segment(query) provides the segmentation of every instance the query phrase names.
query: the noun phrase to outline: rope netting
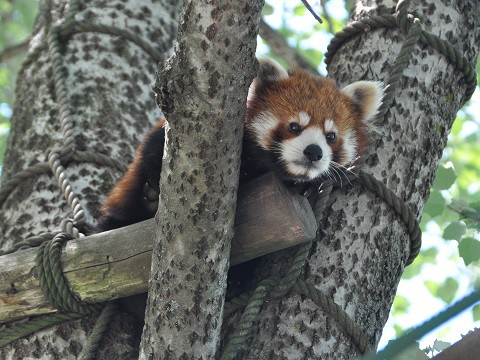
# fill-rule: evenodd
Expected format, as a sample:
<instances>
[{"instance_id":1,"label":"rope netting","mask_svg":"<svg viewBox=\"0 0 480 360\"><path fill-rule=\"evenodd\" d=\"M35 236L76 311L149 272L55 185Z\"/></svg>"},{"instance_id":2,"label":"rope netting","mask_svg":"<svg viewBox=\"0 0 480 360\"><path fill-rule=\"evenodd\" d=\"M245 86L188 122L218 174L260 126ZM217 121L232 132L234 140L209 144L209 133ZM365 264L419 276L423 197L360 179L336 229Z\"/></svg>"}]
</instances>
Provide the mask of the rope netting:
<instances>
[{"instance_id":1,"label":"rope netting","mask_svg":"<svg viewBox=\"0 0 480 360\"><path fill-rule=\"evenodd\" d=\"M0 206L18 185L35 176L49 173L53 174L72 212L71 217L62 221L60 230L40 234L16 243L8 252L40 245L37 260L37 269L42 287L47 297L61 312L57 314L40 316L0 332L0 346L43 328L81 317L104 309L81 356L83 360L93 358L103 333L114 313L115 304L87 304L80 301L69 290L59 265L61 248L66 240L83 236L80 229L86 223L81 203L73 191L64 168L72 161L100 164L125 171L125 165L104 155L88 151L74 150L74 126L72 110L69 104L68 90L65 84L66 75L61 47L73 34L91 31L120 36L138 45L157 62L162 61L162 54L134 32L108 25L100 25L76 21L75 16L78 12L78 0L71 0L64 22L51 27L44 42L27 55L20 71L24 71L46 48L52 64L55 92L58 103L62 137L62 146L49 152L47 162L38 163L17 173L4 183L0 191ZM335 319L352 338L362 352L367 352L374 346L363 331L332 298L318 289L315 285L301 278L312 244L308 243L298 246L295 259L283 278L273 276L263 280L251 294L244 294L225 305L225 316L245 308L238 325L226 344L222 355L222 359L234 359L246 345L251 333L254 321L266 300L278 299L293 291L308 297ZM419 20L407 11L411 0L399 0L394 15L376 15L352 22L333 38L328 48L325 60L328 66L341 46L355 36L379 28L399 28L405 39L388 78L384 100L376 119L377 124L383 122L386 114L392 103L404 71L410 61L414 47L420 42L428 44L444 55L464 74L467 84L466 101L470 98L476 86L475 70L468 60L449 43L423 30ZM420 252L421 234L416 217L407 204L373 176L359 170L356 175L351 178L376 194L396 212L405 225L410 237L410 254L406 262L408 266ZM338 184L326 181L318 192L314 210L317 219L321 219L331 192Z\"/></svg>"}]
</instances>

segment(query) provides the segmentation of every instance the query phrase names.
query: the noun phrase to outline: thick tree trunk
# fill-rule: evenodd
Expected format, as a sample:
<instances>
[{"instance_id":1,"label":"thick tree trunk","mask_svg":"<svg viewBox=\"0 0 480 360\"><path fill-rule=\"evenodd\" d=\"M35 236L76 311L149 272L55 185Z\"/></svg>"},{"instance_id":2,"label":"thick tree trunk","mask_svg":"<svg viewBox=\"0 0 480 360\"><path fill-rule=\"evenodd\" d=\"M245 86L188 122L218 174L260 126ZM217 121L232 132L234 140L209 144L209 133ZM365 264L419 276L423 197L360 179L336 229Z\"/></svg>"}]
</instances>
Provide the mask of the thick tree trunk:
<instances>
[{"instance_id":1,"label":"thick tree trunk","mask_svg":"<svg viewBox=\"0 0 480 360\"><path fill-rule=\"evenodd\" d=\"M410 241L405 225L394 211L374 194L358 185L345 186L330 195L325 216L320 220L320 233L312 248L303 276L332 298L355 322L374 346L378 343L392 303L398 283L410 251ZM410 206L419 219L451 126L456 113L465 100L466 82L462 73L442 55L428 46L418 44L415 49L392 106L382 126L372 133L373 145L363 169L383 182ZM253 335L246 347L245 358L274 358L297 359L302 358L341 359L354 358L361 353L351 338L332 317L310 299L292 291L282 299L266 303L254 326ZM369 31L348 41L335 56L330 67L330 75L341 87L358 80L386 80L404 39L398 29ZM477 0L448 1L419 0L412 3L409 11L421 18L424 29L449 41L475 65L480 41L478 7ZM383 13L393 14L395 5L393 1L358 1L352 19ZM260 272L280 275L292 262L294 249L269 256ZM224 319L232 327L239 319Z\"/></svg>"},{"instance_id":2,"label":"thick tree trunk","mask_svg":"<svg viewBox=\"0 0 480 360\"><path fill-rule=\"evenodd\" d=\"M126 165L131 158L139 141L161 113L156 106L149 86L153 83L156 60L134 42L122 37L94 31L72 34L68 41L62 42L61 55L64 63L68 105L73 114L73 144L75 152L87 151L108 155ZM36 163L46 161L48 152L52 147L61 148L62 141L59 119L59 94L54 93L52 59L45 46L19 76L16 92L16 103L4 169L4 183L16 173ZM13 243L38 233L58 230L63 219L71 216L71 211L54 177L49 173L30 177L14 188L0 209L0 236L2 249L8 249ZM81 1L75 21L113 26L132 31L163 55L167 55L176 36L178 4L177 0L151 1ZM35 358L46 356L50 358L75 359L81 350L95 319L87 319L52 328L15 342L0 350L0 358ZM108 190L122 173L118 168L76 160L62 163L73 193L78 197L88 226L93 225L99 206ZM133 330L123 317L117 317L100 358L133 358ZM30 43L30 52L46 41L46 34L56 21L63 19L71 4L66 1L53 2L45 1L40 9L44 23L39 33Z\"/></svg>"},{"instance_id":3,"label":"thick tree trunk","mask_svg":"<svg viewBox=\"0 0 480 360\"><path fill-rule=\"evenodd\" d=\"M160 183L161 196L156 220L160 229L152 257L152 270L145 322L140 351L140 358L157 359L213 358L220 343L220 332L235 208L247 90L255 75L255 59L256 39L263 1L247 1L218 1L212 3L189 1L184 4L175 55L160 73L156 86L159 92L159 102L166 113L168 122L165 154Z\"/></svg>"}]
</instances>

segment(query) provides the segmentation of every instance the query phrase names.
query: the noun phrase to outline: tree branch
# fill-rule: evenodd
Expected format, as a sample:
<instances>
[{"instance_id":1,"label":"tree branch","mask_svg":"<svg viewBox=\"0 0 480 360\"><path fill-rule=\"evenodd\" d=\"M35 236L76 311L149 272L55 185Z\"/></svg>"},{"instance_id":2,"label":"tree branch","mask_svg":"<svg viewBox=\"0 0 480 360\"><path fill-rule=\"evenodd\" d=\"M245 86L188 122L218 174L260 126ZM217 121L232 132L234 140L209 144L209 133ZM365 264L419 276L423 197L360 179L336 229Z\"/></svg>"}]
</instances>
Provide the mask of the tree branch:
<instances>
[{"instance_id":1,"label":"tree branch","mask_svg":"<svg viewBox=\"0 0 480 360\"><path fill-rule=\"evenodd\" d=\"M323 23L322 19L319 17L310 5L307 0L301 0L304 5L307 9L312 15L320 24Z\"/></svg>"},{"instance_id":2,"label":"tree branch","mask_svg":"<svg viewBox=\"0 0 480 360\"><path fill-rule=\"evenodd\" d=\"M158 102L167 118L166 143L160 182L161 194L156 218L159 229L152 257L152 270L144 329L140 349L140 358L213 358L219 345L230 245L232 239L246 98L248 89L255 74L255 46L263 1L222 1L211 2L185 1L175 54L157 75L156 89Z\"/></svg>"},{"instance_id":3,"label":"tree branch","mask_svg":"<svg viewBox=\"0 0 480 360\"><path fill-rule=\"evenodd\" d=\"M260 27L259 34L268 44L275 55L281 58L292 68L302 68L314 74L318 71L302 57L288 44L285 38L280 35L277 31L272 28L262 19L260 23Z\"/></svg>"},{"instance_id":4,"label":"tree branch","mask_svg":"<svg viewBox=\"0 0 480 360\"><path fill-rule=\"evenodd\" d=\"M8 62L8 61L17 56L27 51L29 40L31 38L28 38L17 44L12 45L6 48L1 52L0 53L0 63Z\"/></svg>"}]
</instances>

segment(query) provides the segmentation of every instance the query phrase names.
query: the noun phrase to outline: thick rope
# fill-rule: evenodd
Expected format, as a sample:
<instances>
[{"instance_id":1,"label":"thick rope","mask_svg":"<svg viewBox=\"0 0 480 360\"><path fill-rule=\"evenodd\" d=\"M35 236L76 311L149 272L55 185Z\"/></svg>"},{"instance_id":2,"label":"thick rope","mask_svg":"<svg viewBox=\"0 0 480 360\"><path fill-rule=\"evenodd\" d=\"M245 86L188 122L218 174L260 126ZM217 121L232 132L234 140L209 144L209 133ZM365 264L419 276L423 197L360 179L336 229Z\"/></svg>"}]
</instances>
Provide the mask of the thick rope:
<instances>
[{"instance_id":1,"label":"thick rope","mask_svg":"<svg viewBox=\"0 0 480 360\"><path fill-rule=\"evenodd\" d=\"M327 71L334 56L341 46L355 36L360 35L368 31L383 28L389 29L397 27L397 17L393 15L372 15L371 17L363 18L352 22L345 26L339 33L335 34L327 48L325 56L325 62L327 66ZM464 102L468 101L474 93L477 84L474 66L469 62L467 58L448 42L424 30L421 30L419 39L423 44L431 46L443 55L463 73L467 86Z\"/></svg>"},{"instance_id":2,"label":"thick rope","mask_svg":"<svg viewBox=\"0 0 480 360\"><path fill-rule=\"evenodd\" d=\"M79 301L69 288L66 280L61 268L61 251L65 242L73 237L63 233L56 236L52 241L44 242L39 248L36 258L36 266L40 285L49 302L56 308L64 312L72 312L82 314L88 314L93 312L97 312L104 306L97 304L90 304Z\"/></svg>"},{"instance_id":3,"label":"thick rope","mask_svg":"<svg viewBox=\"0 0 480 360\"><path fill-rule=\"evenodd\" d=\"M409 62L413 55L413 51L418 41L420 35L421 27L418 19L413 19L413 16L409 15L404 19L399 21L399 26L409 27L403 44L388 77L387 84L382 103L375 118L374 122L377 126L386 121L386 114L390 108L395 98L400 81L403 77L404 70L407 68Z\"/></svg>"},{"instance_id":4,"label":"thick rope","mask_svg":"<svg viewBox=\"0 0 480 360\"><path fill-rule=\"evenodd\" d=\"M106 304L97 320L95 325L92 331L88 337L87 342L84 347L79 357L79 360L95 360L99 345L105 334L111 321L117 312L118 307L116 302L110 302Z\"/></svg>"},{"instance_id":5,"label":"thick rope","mask_svg":"<svg viewBox=\"0 0 480 360\"><path fill-rule=\"evenodd\" d=\"M57 314L53 314L40 316L30 319L25 322L16 323L11 327L0 330L0 348L14 341L46 328L66 322L82 318L85 315L74 313L59 313Z\"/></svg>"},{"instance_id":6,"label":"thick rope","mask_svg":"<svg viewBox=\"0 0 480 360\"><path fill-rule=\"evenodd\" d=\"M40 162L25 169L15 174L3 184L0 188L0 206L5 202L8 197L17 186L30 178L45 174L52 173L48 162ZM73 161L103 165L117 169L123 172L129 169L127 165L106 155L89 151L75 151L70 161Z\"/></svg>"},{"instance_id":7,"label":"thick rope","mask_svg":"<svg viewBox=\"0 0 480 360\"><path fill-rule=\"evenodd\" d=\"M350 335L362 353L370 351L373 347L369 342L367 336L353 320L331 297L318 289L317 289L313 283L302 281L304 280L299 280L293 288L296 292L305 296L312 300L319 308L326 312L341 325L345 332Z\"/></svg>"},{"instance_id":8,"label":"thick rope","mask_svg":"<svg viewBox=\"0 0 480 360\"><path fill-rule=\"evenodd\" d=\"M0 206L5 201L12 192L19 184L32 177L47 173L49 172L49 163L43 162L29 167L26 169L16 173L15 175L4 183L0 189Z\"/></svg>"},{"instance_id":9,"label":"thick rope","mask_svg":"<svg viewBox=\"0 0 480 360\"><path fill-rule=\"evenodd\" d=\"M236 328L234 333L230 337L221 357L222 360L229 360L235 358L237 354L244 346L246 341L250 336L253 324L253 322L260 312L264 302L269 292L278 282L280 278L274 277L269 277L271 278L264 279L254 291Z\"/></svg>"},{"instance_id":10,"label":"thick rope","mask_svg":"<svg viewBox=\"0 0 480 360\"><path fill-rule=\"evenodd\" d=\"M83 225L85 221L84 214L80 201L73 191L71 187L70 183L66 175L65 170L61 164L59 152L52 151L49 155L49 164L52 171L57 182L60 187L69 206L72 210L73 214L74 222ZM80 232L76 226L72 226L72 228L67 230L72 237L76 238L80 237Z\"/></svg>"},{"instance_id":11,"label":"thick rope","mask_svg":"<svg viewBox=\"0 0 480 360\"><path fill-rule=\"evenodd\" d=\"M371 175L361 171L358 176L358 181L363 185L372 191L384 200L389 205L392 207L405 223L410 236L410 253L407 261L407 265L411 264L418 254L421 247L421 230L414 214L405 202L401 199L390 189Z\"/></svg>"},{"instance_id":12,"label":"thick rope","mask_svg":"<svg viewBox=\"0 0 480 360\"><path fill-rule=\"evenodd\" d=\"M76 150L74 154L72 160L79 162L103 165L117 169L123 173L128 169L128 165L125 164L120 161L109 156L103 154L90 151L80 151Z\"/></svg>"},{"instance_id":13,"label":"thick rope","mask_svg":"<svg viewBox=\"0 0 480 360\"><path fill-rule=\"evenodd\" d=\"M160 62L164 59L164 55L159 51L155 49L146 41L142 37L130 30L124 29L109 25L81 22L75 22L71 28L66 29L63 35L70 36L73 34L87 32L94 32L116 36L119 36L135 44L145 51L156 63ZM163 53L168 49L162 49Z\"/></svg>"},{"instance_id":14,"label":"thick rope","mask_svg":"<svg viewBox=\"0 0 480 360\"><path fill-rule=\"evenodd\" d=\"M55 236L61 231L56 232L47 232L32 236L20 241L15 243L8 249L0 251L0 256L13 253L17 251L31 248L40 246L43 242L51 240Z\"/></svg>"}]
</instances>

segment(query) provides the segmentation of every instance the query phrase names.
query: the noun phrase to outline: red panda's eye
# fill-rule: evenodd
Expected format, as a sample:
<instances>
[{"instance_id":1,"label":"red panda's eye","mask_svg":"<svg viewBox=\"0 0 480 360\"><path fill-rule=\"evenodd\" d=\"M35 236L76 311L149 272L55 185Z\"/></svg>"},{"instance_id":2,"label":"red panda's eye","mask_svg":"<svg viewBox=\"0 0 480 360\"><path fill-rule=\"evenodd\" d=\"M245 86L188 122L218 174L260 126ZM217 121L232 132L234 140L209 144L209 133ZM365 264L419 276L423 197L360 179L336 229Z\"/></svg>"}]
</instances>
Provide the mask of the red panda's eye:
<instances>
[{"instance_id":1,"label":"red panda's eye","mask_svg":"<svg viewBox=\"0 0 480 360\"><path fill-rule=\"evenodd\" d=\"M330 132L326 133L326 138L329 143L334 143L336 139L336 134L333 132Z\"/></svg>"},{"instance_id":2,"label":"red panda's eye","mask_svg":"<svg viewBox=\"0 0 480 360\"><path fill-rule=\"evenodd\" d=\"M301 126L297 123L295 122L291 122L289 126L290 132L294 134L299 134L302 130Z\"/></svg>"}]
</instances>

